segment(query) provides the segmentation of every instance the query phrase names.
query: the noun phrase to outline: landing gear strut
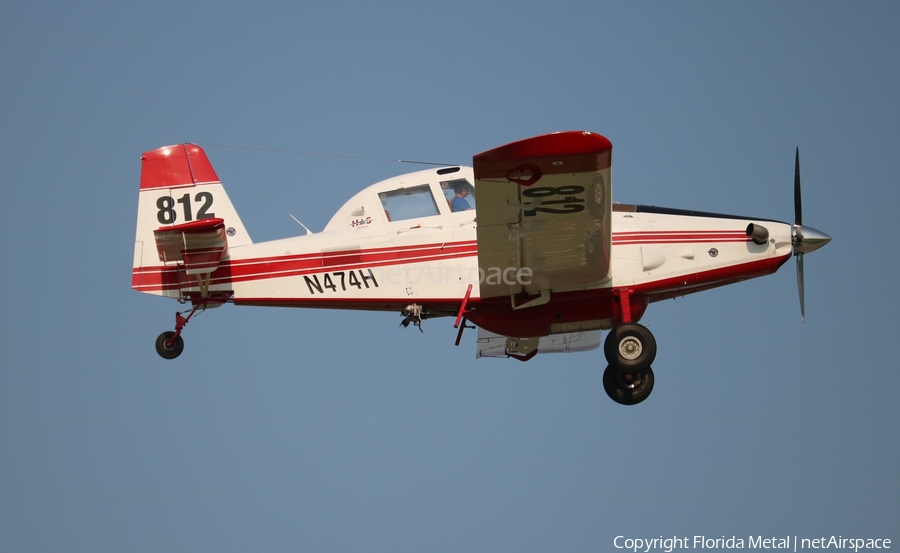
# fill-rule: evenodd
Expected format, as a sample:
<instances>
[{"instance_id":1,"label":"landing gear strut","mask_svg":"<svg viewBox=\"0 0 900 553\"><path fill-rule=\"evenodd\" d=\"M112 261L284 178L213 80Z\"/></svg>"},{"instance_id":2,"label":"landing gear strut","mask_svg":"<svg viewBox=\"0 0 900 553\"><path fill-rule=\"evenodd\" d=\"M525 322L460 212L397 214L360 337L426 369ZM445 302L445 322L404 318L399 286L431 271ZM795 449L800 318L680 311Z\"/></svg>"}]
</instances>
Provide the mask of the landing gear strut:
<instances>
[{"instance_id":1,"label":"landing gear strut","mask_svg":"<svg viewBox=\"0 0 900 553\"><path fill-rule=\"evenodd\" d=\"M644 326L634 323L627 323L611 329L604 344L604 353L609 364L604 372L603 383L607 395L614 401L623 405L634 405L646 399L652 391L655 379L651 366L657 351L656 341L651 332Z\"/></svg>"},{"instance_id":2,"label":"landing gear strut","mask_svg":"<svg viewBox=\"0 0 900 553\"><path fill-rule=\"evenodd\" d=\"M162 333L157 337L155 346L158 354L165 359L175 359L181 354L184 348L184 343L183 339L180 335L184 327L198 310L204 305L198 304L191 309L187 317L183 316L182 312L175 312L176 322L175 331L167 331Z\"/></svg>"}]
</instances>

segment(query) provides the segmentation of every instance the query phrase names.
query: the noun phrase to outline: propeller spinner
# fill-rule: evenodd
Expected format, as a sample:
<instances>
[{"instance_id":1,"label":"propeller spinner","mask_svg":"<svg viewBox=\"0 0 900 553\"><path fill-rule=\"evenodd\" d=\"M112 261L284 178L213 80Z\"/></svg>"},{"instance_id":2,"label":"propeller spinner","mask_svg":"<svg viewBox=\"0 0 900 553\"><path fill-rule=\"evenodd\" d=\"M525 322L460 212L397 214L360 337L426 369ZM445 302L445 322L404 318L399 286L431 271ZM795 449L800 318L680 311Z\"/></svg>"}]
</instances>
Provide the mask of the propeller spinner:
<instances>
[{"instance_id":1,"label":"propeller spinner","mask_svg":"<svg viewBox=\"0 0 900 553\"><path fill-rule=\"evenodd\" d=\"M801 316L801 320L805 324L804 275L803 255L820 248L830 242L831 237L826 234L811 227L802 225L802 202L799 161L799 146L796 151L795 160L794 193L794 202L795 218L792 231L792 241L794 253L797 259L796 267Z\"/></svg>"}]
</instances>

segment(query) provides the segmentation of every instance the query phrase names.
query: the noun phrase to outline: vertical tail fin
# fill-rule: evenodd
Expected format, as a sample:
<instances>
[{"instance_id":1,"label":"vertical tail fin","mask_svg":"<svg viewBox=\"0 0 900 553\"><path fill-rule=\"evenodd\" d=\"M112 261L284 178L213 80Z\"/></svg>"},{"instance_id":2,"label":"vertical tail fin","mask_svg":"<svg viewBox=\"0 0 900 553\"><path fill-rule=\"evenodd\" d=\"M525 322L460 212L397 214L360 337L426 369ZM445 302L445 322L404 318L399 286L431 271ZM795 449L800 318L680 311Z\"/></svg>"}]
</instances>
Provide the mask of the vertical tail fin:
<instances>
[{"instance_id":1,"label":"vertical tail fin","mask_svg":"<svg viewBox=\"0 0 900 553\"><path fill-rule=\"evenodd\" d=\"M229 249L253 243L203 149L195 144L180 144L160 148L146 152L141 157L142 163L133 267L132 287L141 291L172 297L180 297L177 282L170 282L174 264L161 259L154 233L167 228L206 219L218 218L223 220Z\"/></svg>"}]
</instances>

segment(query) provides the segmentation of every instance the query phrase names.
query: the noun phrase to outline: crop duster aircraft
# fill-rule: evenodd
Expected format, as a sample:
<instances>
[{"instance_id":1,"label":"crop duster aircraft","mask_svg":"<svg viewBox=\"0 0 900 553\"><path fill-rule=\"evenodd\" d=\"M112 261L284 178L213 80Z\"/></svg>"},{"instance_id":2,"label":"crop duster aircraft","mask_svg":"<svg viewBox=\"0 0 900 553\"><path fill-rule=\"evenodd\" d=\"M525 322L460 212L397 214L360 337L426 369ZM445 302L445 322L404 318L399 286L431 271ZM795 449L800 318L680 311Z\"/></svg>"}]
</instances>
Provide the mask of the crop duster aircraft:
<instances>
[{"instance_id":1,"label":"crop duster aircraft","mask_svg":"<svg viewBox=\"0 0 900 553\"><path fill-rule=\"evenodd\" d=\"M175 299L192 307L176 314L175 330L160 333L155 346L161 357L174 360L183 351L182 329L195 313L227 303L239 305L394 311L404 316L402 326L420 326L428 317L453 317L457 343L470 322L478 328L476 357L503 357L526 361L539 353L584 351L600 347L602 332L607 331L603 349L608 364L603 377L605 391L617 404L641 403L653 390L656 343L650 331L639 323L649 304L773 273L795 255L803 317L803 255L828 243L830 236L802 224L798 149L795 161L795 223L686 210L612 203L611 141L592 132L568 131L524 139L473 156L473 167L447 166L402 175L373 184L346 201L321 232L254 244L201 146L181 143L143 153L132 280L134 290Z\"/></svg>"}]
</instances>

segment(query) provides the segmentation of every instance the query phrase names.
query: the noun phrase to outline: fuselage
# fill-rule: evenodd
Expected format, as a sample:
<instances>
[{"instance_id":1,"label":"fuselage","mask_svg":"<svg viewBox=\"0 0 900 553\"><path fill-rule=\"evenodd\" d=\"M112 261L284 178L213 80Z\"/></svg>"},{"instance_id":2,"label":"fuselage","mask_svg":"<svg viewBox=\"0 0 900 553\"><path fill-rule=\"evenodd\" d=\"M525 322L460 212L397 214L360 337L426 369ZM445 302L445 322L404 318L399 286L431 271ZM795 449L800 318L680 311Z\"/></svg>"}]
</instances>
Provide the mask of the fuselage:
<instances>
[{"instance_id":1,"label":"fuselage","mask_svg":"<svg viewBox=\"0 0 900 553\"><path fill-rule=\"evenodd\" d=\"M524 310L514 308L530 301L527 294L482 299L479 285L528 278L528 274L505 267L479 271L476 231L477 196L471 167L421 171L381 181L359 192L344 204L322 232L273 241L233 246L209 280L209 292L241 305L404 311L410 305L420 305L430 316L455 315L468 291L467 317L478 326L505 336L527 337L612 327L623 317L619 291L627 291L631 320L638 321L649 303L773 273L792 255L791 226L778 221L641 206L613 204L610 274L587 288L550 290L550 300ZM196 301L197 288L174 265L156 267L160 277L148 280L142 291ZM768 237L758 245L745 231L750 223L766 228ZM468 185L465 200L472 209L453 211L463 207L456 189L463 181Z\"/></svg>"}]
</instances>

